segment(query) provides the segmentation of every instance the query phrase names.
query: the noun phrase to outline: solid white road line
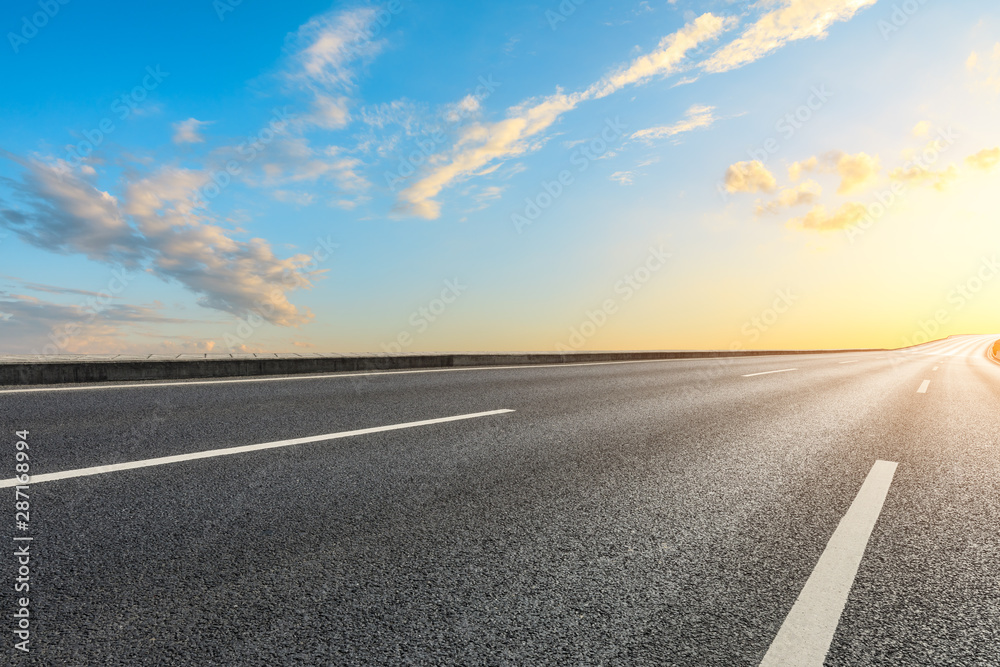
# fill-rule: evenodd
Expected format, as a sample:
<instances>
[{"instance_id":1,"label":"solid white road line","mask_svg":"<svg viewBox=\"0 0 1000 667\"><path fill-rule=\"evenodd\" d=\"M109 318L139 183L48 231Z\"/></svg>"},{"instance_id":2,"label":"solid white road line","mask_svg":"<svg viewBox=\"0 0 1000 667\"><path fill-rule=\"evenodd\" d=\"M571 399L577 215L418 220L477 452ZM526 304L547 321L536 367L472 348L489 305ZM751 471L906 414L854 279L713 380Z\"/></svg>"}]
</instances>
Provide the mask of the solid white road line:
<instances>
[{"instance_id":1,"label":"solid white road line","mask_svg":"<svg viewBox=\"0 0 1000 667\"><path fill-rule=\"evenodd\" d=\"M361 435L423 426L514 412L511 408L389 425L265 443L204 451L130 462L30 476L30 484L101 474L112 472L174 463L284 447L315 442L345 438ZM14 479L0 480L0 488L11 487L24 483Z\"/></svg>"},{"instance_id":2,"label":"solid white road line","mask_svg":"<svg viewBox=\"0 0 1000 667\"><path fill-rule=\"evenodd\" d=\"M838 526L761 663L761 667L822 667L829 649L872 531L881 511L898 463L879 460L873 466L854 501Z\"/></svg>"},{"instance_id":3,"label":"solid white road line","mask_svg":"<svg viewBox=\"0 0 1000 667\"><path fill-rule=\"evenodd\" d=\"M851 360L847 361L839 362L841 364L845 364L856 363L860 360Z\"/></svg>"},{"instance_id":4,"label":"solid white road line","mask_svg":"<svg viewBox=\"0 0 1000 667\"><path fill-rule=\"evenodd\" d=\"M780 373L794 371L799 369L791 368L793 369L788 369L769 371L744 375L741 377L751 377L776 373Z\"/></svg>"},{"instance_id":5,"label":"solid white road line","mask_svg":"<svg viewBox=\"0 0 1000 667\"><path fill-rule=\"evenodd\" d=\"M930 380L923 380L922 384L920 386L917 391L917 393L926 393L930 383Z\"/></svg>"}]
</instances>

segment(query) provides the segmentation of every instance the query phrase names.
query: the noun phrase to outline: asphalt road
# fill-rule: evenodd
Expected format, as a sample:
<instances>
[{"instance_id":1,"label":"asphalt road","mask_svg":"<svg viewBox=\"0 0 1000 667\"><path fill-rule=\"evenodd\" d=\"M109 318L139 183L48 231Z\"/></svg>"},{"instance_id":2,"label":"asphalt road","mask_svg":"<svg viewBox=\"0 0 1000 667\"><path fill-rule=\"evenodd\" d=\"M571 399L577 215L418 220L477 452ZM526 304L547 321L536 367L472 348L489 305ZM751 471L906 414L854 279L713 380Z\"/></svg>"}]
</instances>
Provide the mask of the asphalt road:
<instances>
[{"instance_id":1,"label":"asphalt road","mask_svg":"<svg viewBox=\"0 0 1000 667\"><path fill-rule=\"evenodd\" d=\"M969 337L896 352L413 372L233 382L205 382L0 392L0 422L4 430L0 480L14 477L16 431L27 428L31 469L29 529L14 529L14 488L5 488L1 624L9 665L759 665L785 623L877 461L897 463L826 654L826 665L998 665L1000 656L1000 367L984 356L992 337ZM43 481L46 474L504 409L508 412L275 448ZM12 538L30 536L30 654L14 649L17 567Z\"/></svg>"}]
</instances>

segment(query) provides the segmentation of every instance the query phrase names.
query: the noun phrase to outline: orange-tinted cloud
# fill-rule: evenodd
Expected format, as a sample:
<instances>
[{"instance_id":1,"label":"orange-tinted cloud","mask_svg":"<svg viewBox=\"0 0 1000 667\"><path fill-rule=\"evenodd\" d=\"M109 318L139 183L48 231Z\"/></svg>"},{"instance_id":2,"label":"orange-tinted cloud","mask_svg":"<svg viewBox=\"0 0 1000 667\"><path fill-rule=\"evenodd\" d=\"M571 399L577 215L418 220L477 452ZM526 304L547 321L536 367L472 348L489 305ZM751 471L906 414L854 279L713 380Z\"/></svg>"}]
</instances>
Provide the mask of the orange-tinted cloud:
<instances>
[{"instance_id":1,"label":"orange-tinted cloud","mask_svg":"<svg viewBox=\"0 0 1000 667\"><path fill-rule=\"evenodd\" d=\"M755 160L735 163L726 170L724 179L726 190L732 193L739 192L774 192L777 186L774 176L760 161Z\"/></svg>"},{"instance_id":2,"label":"orange-tinted cloud","mask_svg":"<svg viewBox=\"0 0 1000 667\"><path fill-rule=\"evenodd\" d=\"M1000 161L1000 147L996 147L991 149L985 149L977 153L966 158L966 164L976 169L985 170L989 170L996 166Z\"/></svg>"},{"instance_id":3,"label":"orange-tinted cloud","mask_svg":"<svg viewBox=\"0 0 1000 667\"><path fill-rule=\"evenodd\" d=\"M841 230L855 225L863 219L867 213L867 209L863 204L856 202L849 202L844 204L835 212L829 214L823 205L817 205L802 217L793 219L788 222L788 227L794 229L820 231L830 231Z\"/></svg>"},{"instance_id":4,"label":"orange-tinted cloud","mask_svg":"<svg viewBox=\"0 0 1000 667\"><path fill-rule=\"evenodd\" d=\"M877 0L783 0L778 8L764 14L743 32L740 37L721 48L702 65L707 72L722 72L734 69L753 62L791 42L808 38L823 39L827 34L827 29L834 23L851 19L857 11L874 4ZM772 2L763 4L777 4Z\"/></svg>"},{"instance_id":5,"label":"orange-tinted cloud","mask_svg":"<svg viewBox=\"0 0 1000 667\"><path fill-rule=\"evenodd\" d=\"M814 156L804 161L793 163L789 168L789 176L792 181L798 180L803 172L835 172L839 174L841 182L836 193L844 195L863 190L875 184L881 169L878 156L872 156L862 152L855 154L849 154L842 151L831 151L818 158Z\"/></svg>"},{"instance_id":6,"label":"orange-tinted cloud","mask_svg":"<svg viewBox=\"0 0 1000 667\"><path fill-rule=\"evenodd\" d=\"M765 202L757 201L756 214L759 216L765 214L775 214L787 209L797 206L817 203L822 193L822 187L814 181L808 180L795 187L783 189L773 201Z\"/></svg>"}]
</instances>

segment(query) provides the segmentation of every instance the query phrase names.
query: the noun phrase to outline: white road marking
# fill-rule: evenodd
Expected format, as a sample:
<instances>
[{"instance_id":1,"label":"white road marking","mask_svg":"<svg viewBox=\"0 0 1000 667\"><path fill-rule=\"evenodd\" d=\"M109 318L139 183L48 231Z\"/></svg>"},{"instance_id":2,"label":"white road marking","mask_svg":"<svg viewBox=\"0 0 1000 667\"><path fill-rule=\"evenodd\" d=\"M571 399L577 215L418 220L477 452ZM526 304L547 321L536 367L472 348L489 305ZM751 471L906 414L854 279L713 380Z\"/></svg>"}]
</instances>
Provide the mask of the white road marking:
<instances>
[{"instance_id":1,"label":"white road marking","mask_svg":"<svg viewBox=\"0 0 1000 667\"><path fill-rule=\"evenodd\" d=\"M857 363L860 360L851 360L847 361L839 362L841 364Z\"/></svg>"},{"instance_id":2,"label":"white road marking","mask_svg":"<svg viewBox=\"0 0 1000 667\"><path fill-rule=\"evenodd\" d=\"M761 667L822 667L827 654L873 529L881 511L898 463L878 460L871 469L857 496L838 526L761 663Z\"/></svg>"},{"instance_id":3,"label":"white road marking","mask_svg":"<svg viewBox=\"0 0 1000 667\"><path fill-rule=\"evenodd\" d=\"M904 354L912 354L930 356L940 356L942 362L949 358L978 356L978 351L982 346L990 343L997 335L969 335L947 338L900 350Z\"/></svg>"},{"instance_id":4,"label":"white road marking","mask_svg":"<svg viewBox=\"0 0 1000 667\"><path fill-rule=\"evenodd\" d=\"M30 476L30 484L101 474L124 470L163 465L180 462L284 447L315 442L345 438L361 435L423 426L514 412L511 408L497 410L381 426L265 443L204 451L123 463ZM0 480L0 488L10 487L24 483L14 479Z\"/></svg>"},{"instance_id":5,"label":"white road marking","mask_svg":"<svg viewBox=\"0 0 1000 667\"><path fill-rule=\"evenodd\" d=\"M938 366L934 366L936 367L933 367L932 371L937 371L939 367Z\"/></svg>"},{"instance_id":6,"label":"white road marking","mask_svg":"<svg viewBox=\"0 0 1000 667\"><path fill-rule=\"evenodd\" d=\"M776 373L780 373L794 371L799 370L795 368L790 368L792 369L788 369L769 371L744 375L741 377L752 377L756 376Z\"/></svg>"},{"instance_id":7,"label":"white road marking","mask_svg":"<svg viewBox=\"0 0 1000 667\"><path fill-rule=\"evenodd\" d=\"M390 371L340 372L311 375L293 375L243 378L222 380L200 380L163 382L155 381L138 381L134 383L61 387L40 387L0 390L0 394L69 391L101 390L108 389L230 384L256 382L294 381L322 379L334 379L369 376L385 376L407 374L472 371L508 370L586 366L717 360L722 359L730 360L741 359L746 357L691 357L693 358L636 360L621 361L548 364L523 364L507 366L478 366ZM836 352L816 354L837 354Z\"/></svg>"},{"instance_id":8,"label":"white road marking","mask_svg":"<svg viewBox=\"0 0 1000 667\"><path fill-rule=\"evenodd\" d=\"M923 380L922 384L920 386L917 391L917 393L926 393L930 383L930 380Z\"/></svg>"}]
</instances>

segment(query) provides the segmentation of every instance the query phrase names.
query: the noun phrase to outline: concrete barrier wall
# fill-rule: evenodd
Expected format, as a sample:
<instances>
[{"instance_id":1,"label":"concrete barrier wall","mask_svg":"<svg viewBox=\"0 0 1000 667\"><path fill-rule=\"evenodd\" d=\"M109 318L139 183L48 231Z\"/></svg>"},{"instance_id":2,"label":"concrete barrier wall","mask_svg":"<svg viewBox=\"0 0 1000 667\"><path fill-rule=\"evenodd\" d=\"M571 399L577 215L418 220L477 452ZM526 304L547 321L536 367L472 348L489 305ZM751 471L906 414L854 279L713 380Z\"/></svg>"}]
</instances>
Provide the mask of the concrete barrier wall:
<instances>
[{"instance_id":1,"label":"concrete barrier wall","mask_svg":"<svg viewBox=\"0 0 1000 667\"><path fill-rule=\"evenodd\" d=\"M595 352L549 353L454 353L442 354L346 356L227 358L159 360L117 360L78 358L71 360L21 359L14 361L0 361L0 385L32 385L237 377L442 368L559 364L678 359L693 359L877 351L882 350L807 350L791 351L770 350L764 351L683 351Z\"/></svg>"}]
</instances>

